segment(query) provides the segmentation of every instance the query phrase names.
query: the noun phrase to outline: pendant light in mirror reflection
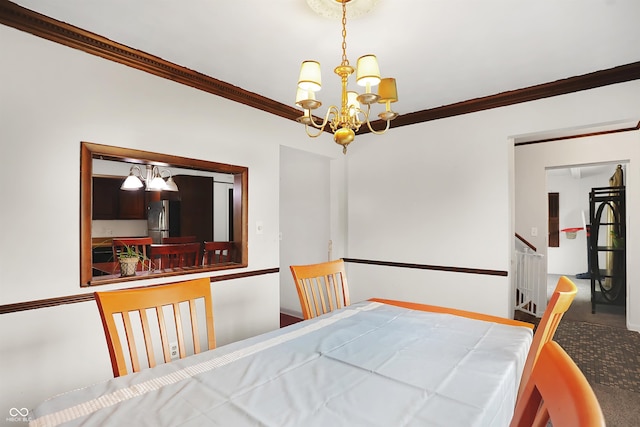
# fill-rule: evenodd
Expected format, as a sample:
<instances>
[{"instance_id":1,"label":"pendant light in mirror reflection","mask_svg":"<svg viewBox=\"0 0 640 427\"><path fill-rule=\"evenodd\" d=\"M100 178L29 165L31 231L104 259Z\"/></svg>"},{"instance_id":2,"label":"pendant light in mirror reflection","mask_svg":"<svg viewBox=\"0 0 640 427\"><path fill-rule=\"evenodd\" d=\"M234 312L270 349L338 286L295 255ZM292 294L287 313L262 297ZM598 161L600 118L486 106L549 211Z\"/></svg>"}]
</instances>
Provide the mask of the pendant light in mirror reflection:
<instances>
[{"instance_id":1,"label":"pendant light in mirror reflection","mask_svg":"<svg viewBox=\"0 0 640 427\"><path fill-rule=\"evenodd\" d=\"M136 191L144 186L146 191L178 191L178 187L174 181L171 173L169 169L160 169L158 166L146 165L146 176L143 176L140 167L135 165L130 168L130 172L120 188L123 190ZM161 175L168 174L166 179Z\"/></svg>"}]
</instances>

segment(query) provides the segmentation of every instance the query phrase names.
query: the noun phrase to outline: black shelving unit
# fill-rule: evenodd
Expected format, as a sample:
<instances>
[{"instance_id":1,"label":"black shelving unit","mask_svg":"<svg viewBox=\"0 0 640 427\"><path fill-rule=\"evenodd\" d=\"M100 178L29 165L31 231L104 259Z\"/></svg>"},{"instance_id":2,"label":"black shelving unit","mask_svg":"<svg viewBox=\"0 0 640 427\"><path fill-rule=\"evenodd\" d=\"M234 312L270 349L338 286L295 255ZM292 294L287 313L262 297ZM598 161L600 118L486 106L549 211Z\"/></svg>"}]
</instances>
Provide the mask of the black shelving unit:
<instances>
[{"instance_id":1,"label":"black shelving unit","mask_svg":"<svg viewBox=\"0 0 640 427\"><path fill-rule=\"evenodd\" d=\"M625 238L626 234L625 215L625 186L603 187L593 188L589 194L590 212L589 259L590 268L592 314L596 312L596 304L624 305L626 297L626 257Z\"/></svg>"}]
</instances>

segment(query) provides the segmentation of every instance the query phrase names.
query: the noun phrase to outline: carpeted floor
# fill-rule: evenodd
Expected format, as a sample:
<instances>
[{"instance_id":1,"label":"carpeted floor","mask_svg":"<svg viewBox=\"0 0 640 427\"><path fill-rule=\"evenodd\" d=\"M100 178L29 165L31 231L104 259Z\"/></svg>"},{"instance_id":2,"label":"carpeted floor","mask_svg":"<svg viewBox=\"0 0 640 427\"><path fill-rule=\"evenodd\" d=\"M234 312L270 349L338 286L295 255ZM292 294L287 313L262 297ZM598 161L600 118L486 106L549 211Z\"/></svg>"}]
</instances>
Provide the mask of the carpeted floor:
<instances>
[{"instance_id":1,"label":"carpeted floor","mask_svg":"<svg viewBox=\"0 0 640 427\"><path fill-rule=\"evenodd\" d=\"M615 306L597 305L595 314L591 314L590 293L590 281L569 277L578 287L578 293L568 312L564 316L553 339L560 344L574 360L592 386L599 400L609 427L631 427L640 425L640 334L626 329L626 320L624 307ZM548 297L553 292L559 276L550 275L548 279ZM530 321L535 320L525 314L516 311L516 318Z\"/></svg>"},{"instance_id":2,"label":"carpeted floor","mask_svg":"<svg viewBox=\"0 0 640 427\"><path fill-rule=\"evenodd\" d=\"M590 382L618 388L640 394L640 334L633 332L609 326L590 323L562 320L554 339L571 355Z\"/></svg>"}]
</instances>

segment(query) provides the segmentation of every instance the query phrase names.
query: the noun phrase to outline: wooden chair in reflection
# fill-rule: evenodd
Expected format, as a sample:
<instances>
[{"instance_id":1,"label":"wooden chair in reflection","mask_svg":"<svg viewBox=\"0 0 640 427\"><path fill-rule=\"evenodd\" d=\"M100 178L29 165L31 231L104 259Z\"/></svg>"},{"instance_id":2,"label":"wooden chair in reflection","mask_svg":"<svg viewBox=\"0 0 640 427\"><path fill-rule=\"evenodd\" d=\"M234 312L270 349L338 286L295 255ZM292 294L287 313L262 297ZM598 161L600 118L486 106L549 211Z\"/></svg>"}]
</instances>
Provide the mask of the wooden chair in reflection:
<instances>
[{"instance_id":1,"label":"wooden chair in reflection","mask_svg":"<svg viewBox=\"0 0 640 427\"><path fill-rule=\"evenodd\" d=\"M159 270L190 267L198 266L200 262L200 243L183 243L179 244L152 244L150 247L150 252L149 256L153 265L154 269Z\"/></svg>"},{"instance_id":2,"label":"wooden chair in reflection","mask_svg":"<svg viewBox=\"0 0 640 427\"><path fill-rule=\"evenodd\" d=\"M117 261L120 253L125 247L132 247L137 253L142 255L143 269L147 270L151 270L151 264L148 255L148 249L153 242L151 237L145 237L133 238L128 237L124 238L114 238L112 241L113 261Z\"/></svg>"},{"instance_id":3,"label":"wooden chair in reflection","mask_svg":"<svg viewBox=\"0 0 640 427\"><path fill-rule=\"evenodd\" d=\"M197 240L196 236L177 236L175 237L162 237L162 244L166 244L187 243L193 243L197 242Z\"/></svg>"},{"instance_id":4,"label":"wooden chair in reflection","mask_svg":"<svg viewBox=\"0 0 640 427\"><path fill-rule=\"evenodd\" d=\"M113 370L115 377L139 371L146 366L152 367L156 365L156 355L161 353L165 363L172 361L169 343L175 341L178 345L178 354L180 358L216 347L210 281L207 277L188 281L150 287L101 292L96 292L95 297L102 320ZM146 365L144 359L139 357L138 352L146 355ZM206 339L204 346L200 343ZM125 330L121 336L119 331Z\"/></svg>"},{"instance_id":5,"label":"wooden chair in reflection","mask_svg":"<svg viewBox=\"0 0 640 427\"><path fill-rule=\"evenodd\" d=\"M350 301L347 281L344 263L342 259L332 261L323 263L307 265L290 266L300 301L304 320L309 319L349 305Z\"/></svg>"},{"instance_id":6,"label":"wooden chair in reflection","mask_svg":"<svg viewBox=\"0 0 640 427\"><path fill-rule=\"evenodd\" d=\"M234 260L234 250L235 246L234 242L220 242L204 241L203 260L202 265L210 265L233 262Z\"/></svg>"},{"instance_id":7,"label":"wooden chair in reflection","mask_svg":"<svg viewBox=\"0 0 640 427\"><path fill-rule=\"evenodd\" d=\"M563 316L569 308L577 293L577 288L575 284L565 276L561 276L551 297L540 321L535 330L532 343L524 366L518 393L518 397L522 394L524 387L528 380L544 345L553 339L554 335Z\"/></svg>"},{"instance_id":8,"label":"wooden chair in reflection","mask_svg":"<svg viewBox=\"0 0 640 427\"><path fill-rule=\"evenodd\" d=\"M553 426L573 426L588 427L605 426L605 421L600 405L592 388L579 368L566 352L555 341L550 341L543 345L536 363L526 384L522 395L517 402L510 427L529 427L533 426L546 427L550 421Z\"/></svg>"}]
</instances>

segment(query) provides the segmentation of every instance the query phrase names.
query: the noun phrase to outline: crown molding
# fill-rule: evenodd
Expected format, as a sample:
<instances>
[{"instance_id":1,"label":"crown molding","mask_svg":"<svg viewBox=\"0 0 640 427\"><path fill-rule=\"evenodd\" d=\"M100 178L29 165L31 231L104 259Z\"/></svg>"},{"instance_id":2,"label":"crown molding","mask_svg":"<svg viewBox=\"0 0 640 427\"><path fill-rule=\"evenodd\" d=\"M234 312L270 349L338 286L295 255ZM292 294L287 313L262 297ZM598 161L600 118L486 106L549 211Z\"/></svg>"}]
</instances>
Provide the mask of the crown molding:
<instances>
[{"instance_id":1,"label":"crown molding","mask_svg":"<svg viewBox=\"0 0 640 427\"><path fill-rule=\"evenodd\" d=\"M90 32L27 9L7 0L0 0L0 23L32 34L39 37L113 61L198 89L292 120L300 116L301 112L297 109L198 72L178 65L142 51L127 46Z\"/></svg>"},{"instance_id":2,"label":"crown molding","mask_svg":"<svg viewBox=\"0 0 640 427\"><path fill-rule=\"evenodd\" d=\"M246 90L190 69L175 64L155 56L35 12L6 0L0 0L0 23L64 45L162 77L293 121L302 114L298 109ZM434 108L403 114L391 122L391 128L409 125L551 97L613 84L640 79L640 61L632 63L573 77ZM379 119L371 123L377 129L385 128L385 123ZM363 126L357 134L369 133L369 129Z\"/></svg>"},{"instance_id":3,"label":"crown molding","mask_svg":"<svg viewBox=\"0 0 640 427\"><path fill-rule=\"evenodd\" d=\"M391 127L397 127L475 112L527 102L619 83L640 79L640 61L608 69L537 85L489 96L473 99L432 109L428 109L402 115L391 122Z\"/></svg>"}]
</instances>

